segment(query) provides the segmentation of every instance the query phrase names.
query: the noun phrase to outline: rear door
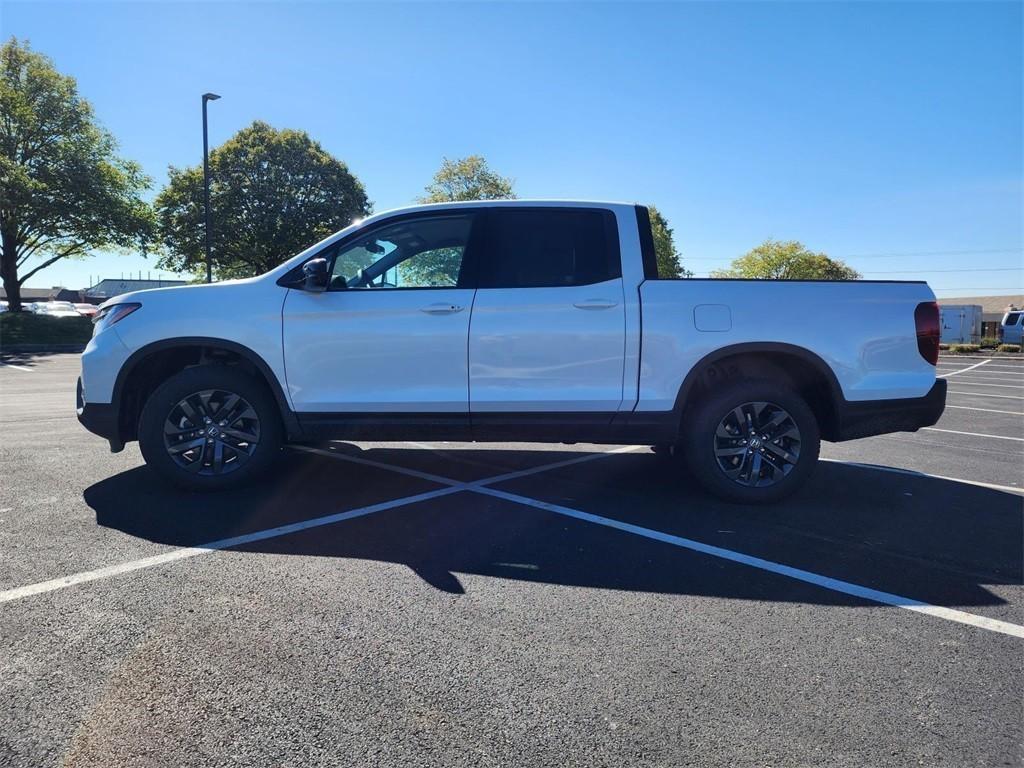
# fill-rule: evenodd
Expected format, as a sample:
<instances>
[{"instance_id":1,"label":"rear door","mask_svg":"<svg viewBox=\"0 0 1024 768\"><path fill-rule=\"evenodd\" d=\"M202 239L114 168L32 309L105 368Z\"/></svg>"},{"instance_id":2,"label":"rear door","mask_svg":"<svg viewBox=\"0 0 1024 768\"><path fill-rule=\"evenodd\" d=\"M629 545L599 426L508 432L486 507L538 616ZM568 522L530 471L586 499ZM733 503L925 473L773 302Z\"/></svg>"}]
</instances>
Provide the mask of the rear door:
<instances>
[{"instance_id":1,"label":"rear door","mask_svg":"<svg viewBox=\"0 0 1024 768\"><path fill-rule=\"evenodd\" d=\"M493 207L487 211L483 256L479 265L479 283L472 314L469 339L470 410L472 414L525 412L611 414L619 408L623 397L625 326L624 294L615 214L604 209L540 207Z\"/></svg>"}]
</instances>

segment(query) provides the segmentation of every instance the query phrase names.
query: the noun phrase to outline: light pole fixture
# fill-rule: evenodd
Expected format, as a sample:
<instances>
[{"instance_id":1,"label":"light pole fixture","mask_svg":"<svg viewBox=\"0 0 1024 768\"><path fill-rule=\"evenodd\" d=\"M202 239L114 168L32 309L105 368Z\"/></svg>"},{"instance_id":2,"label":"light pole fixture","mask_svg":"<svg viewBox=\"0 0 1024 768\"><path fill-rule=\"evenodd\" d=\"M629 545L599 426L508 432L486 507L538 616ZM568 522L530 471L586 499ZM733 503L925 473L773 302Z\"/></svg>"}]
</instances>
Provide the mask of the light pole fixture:
<instances>
[{"instance_id":1,"label":"light pole fixture","mask_svg":"<svg viewBox=\"0 0 1024 768\"><path fill-rule=\"evenodd\" d=\"M206 283L212 283L211 242L210 190L210 179L207 120L207 101L220 99L219 95L212 93L203 93L202 99L203 145L204 189L205 237Z\"/></svg>"}]
</instances>

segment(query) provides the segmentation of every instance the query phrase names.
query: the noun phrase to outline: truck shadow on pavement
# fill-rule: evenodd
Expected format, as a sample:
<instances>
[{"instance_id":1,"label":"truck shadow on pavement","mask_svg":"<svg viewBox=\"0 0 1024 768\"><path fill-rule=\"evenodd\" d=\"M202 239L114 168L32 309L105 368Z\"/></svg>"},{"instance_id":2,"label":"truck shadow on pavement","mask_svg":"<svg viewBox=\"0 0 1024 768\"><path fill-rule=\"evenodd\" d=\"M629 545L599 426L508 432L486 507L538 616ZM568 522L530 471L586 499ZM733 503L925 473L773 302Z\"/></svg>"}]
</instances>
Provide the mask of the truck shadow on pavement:
<instances>
[{"instance_id":1,"label":"truck shadow on pavement","mask_svg":"<svg viewBox=\"0 0 1024 768\"><path fill-rule=\"evenodd\" d=\"M987 586L1021 584L1023 531L1020 496L961 483L823 461L806 487L782 505L754 508L725 504L700 491L668 458L639 453L615 455L498 484L501 490L927 602L946 606L1001 605L1007 602ZM534 582L642 592L703 595L752 600L849 605L872 603L642 536L503 499L462 491L328 525L232 547L236 551L373 560L406 565L439 590L458 595L465 590L458 573ZM148 468L139 467L98 482L83 493L100 525L165 545L195 546L442 488L430 481L322 456L285 451L278 472L244 489L213 494L186 493L165 487ZM338 450L459 480L472 480L581 455L557 451L374 449L361 452L353 445Z\"/></svg>"},{"instance_id":2,"label":"truck shadow on pavement","mask_svg":"<svg viewBox=\"0 0 1024 768\"><path fill-rule=\"evenodd\" d=\"M70 354L79 354L85 345L70 345L52 350L45 350L11 351L11 345L6 345L0 352L0 364L11 365L27 368L33 368L48 358L56 356L66 356Z\"/></svg>"}]
</instances>

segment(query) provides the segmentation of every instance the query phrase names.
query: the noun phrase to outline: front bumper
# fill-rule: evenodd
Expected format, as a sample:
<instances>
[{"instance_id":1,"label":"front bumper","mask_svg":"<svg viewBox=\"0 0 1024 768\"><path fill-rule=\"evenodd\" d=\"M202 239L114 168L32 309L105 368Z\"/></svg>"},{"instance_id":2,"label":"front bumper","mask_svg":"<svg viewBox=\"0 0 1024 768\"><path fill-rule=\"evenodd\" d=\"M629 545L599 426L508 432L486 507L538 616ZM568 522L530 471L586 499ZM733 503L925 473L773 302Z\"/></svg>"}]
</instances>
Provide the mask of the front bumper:
<instances>
[{"instance_id":1,"label":"front bumper","mask_svg":"<svg viewBox=\"0 0 1024 768\"><path fill-rule=\"evenodd\" d=\"M829 437L835 442L901 431L914 431L935 424L941 416L945 407L947 384L946 379L937 379L933 386L925 396L917 398L865 401L845 401L837 406L837 435Z\"/></svg>"},{"instance_id":2,"label":"front bumper","mask_svg":"<svg viewBox=\"0 0 1024 768\"><path fill-rule=\"evenodd\" d=\"M82 380L80 376L77 383L76 400L76 411L79 422L89 431L108 440L112 452L118 452L123 449L124 444L119 435L118 414L113 404L95 403L85 403Z\"/></svg>"}]
</instances>

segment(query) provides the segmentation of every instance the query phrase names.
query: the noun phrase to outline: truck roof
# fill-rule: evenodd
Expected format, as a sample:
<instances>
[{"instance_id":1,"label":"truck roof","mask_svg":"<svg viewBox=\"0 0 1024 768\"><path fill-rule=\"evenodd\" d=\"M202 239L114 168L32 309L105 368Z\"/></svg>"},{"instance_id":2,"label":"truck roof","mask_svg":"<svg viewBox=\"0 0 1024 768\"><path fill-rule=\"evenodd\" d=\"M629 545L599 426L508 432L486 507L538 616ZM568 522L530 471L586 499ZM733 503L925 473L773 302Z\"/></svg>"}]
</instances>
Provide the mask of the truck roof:
<instances>
[{"instance_id":1,"label":"truck roof","mask_svg":"<svg viewBox=\"0 0 1024 768\"><path fill-rule=\"evenodd\" d=\"M366 218L375 218L410 212L429 210L438 210L481 207L618 207L623 206L630 207L638 204L629 202L567 199L496 199L493 200L459 201L422 204L407 206L377 212Z\"/></svg>"}]
</instances>

